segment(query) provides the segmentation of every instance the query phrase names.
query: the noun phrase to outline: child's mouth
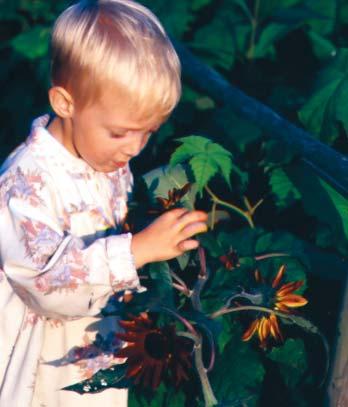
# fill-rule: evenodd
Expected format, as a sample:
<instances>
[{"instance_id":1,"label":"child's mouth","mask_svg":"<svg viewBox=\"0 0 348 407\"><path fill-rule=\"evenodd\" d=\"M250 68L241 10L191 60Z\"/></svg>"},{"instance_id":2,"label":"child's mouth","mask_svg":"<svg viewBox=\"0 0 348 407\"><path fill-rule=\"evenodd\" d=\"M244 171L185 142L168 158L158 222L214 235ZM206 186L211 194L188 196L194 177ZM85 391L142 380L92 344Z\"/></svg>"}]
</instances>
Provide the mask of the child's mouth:
<instances>
[{"instance_id":1,"label":"child's mouth","mask_svg":"<svg viewBox=\"0 0 348 407\"><path fill-rule=\"evenodd\" d=\"M128 162L116 162L115 165L117 168L121 168L125 166L127 163Z\"/></svg>"}]
</instances>

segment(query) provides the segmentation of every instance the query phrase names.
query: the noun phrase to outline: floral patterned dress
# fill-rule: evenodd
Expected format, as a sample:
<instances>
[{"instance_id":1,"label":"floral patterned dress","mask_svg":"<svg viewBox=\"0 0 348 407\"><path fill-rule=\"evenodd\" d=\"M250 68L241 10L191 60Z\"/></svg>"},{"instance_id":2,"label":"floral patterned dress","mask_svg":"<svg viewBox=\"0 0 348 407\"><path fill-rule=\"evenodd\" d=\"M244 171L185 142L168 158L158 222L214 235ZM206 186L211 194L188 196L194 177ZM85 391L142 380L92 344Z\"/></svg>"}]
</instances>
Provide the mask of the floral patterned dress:
<instances>
[{"instance_id":1,"label":"floral patterned dress","mask_svg":"<svg viewBox=\"0 0 348 407\"><path fill-rule=\"evenodd\" d=\"M96 172L84 161L71 155L46 129L49 118L47 114L34 121L31 133L27 140L14 151L3 165L0 180L0 387L0 406L17 407L127 406L127 391L123 389L109 389L96 394L80 394L60 389L90 377L99 370L124 361L113 356L122 345L113 333L118 327L116 317L100 318L100 310L110 302L114 293L127 289L141 290L130 247L131 234L117 234L117 227L124 218L127 211L127 195L131 190L132 176L128 167L109 173Z\"/></svg>"}]
</instances>

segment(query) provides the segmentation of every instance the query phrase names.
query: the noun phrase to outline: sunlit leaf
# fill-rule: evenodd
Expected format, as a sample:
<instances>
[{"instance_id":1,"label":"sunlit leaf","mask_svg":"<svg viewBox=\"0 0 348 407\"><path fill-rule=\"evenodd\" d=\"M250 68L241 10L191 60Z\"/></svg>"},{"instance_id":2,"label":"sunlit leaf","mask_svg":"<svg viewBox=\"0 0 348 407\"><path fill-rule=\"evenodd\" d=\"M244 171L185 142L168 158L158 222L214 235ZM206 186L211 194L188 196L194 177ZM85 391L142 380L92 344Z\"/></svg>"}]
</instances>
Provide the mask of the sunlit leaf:
<instances>
[{"instance_id":1,"label":"sunlit leaf","mask_svg":"<svg viewBox=\"0 0 348 407\"><path fill-rule=\"evenodd\" d=\"M230 181L229 177L233 167L232 160L232 154L217 143L214 143L209 139L199 136L189 136L177 140L182 142L182 144L173 154L171 158L170 164L173 165L184 162L188 160L193 172L199 193L216 173L220 172L228 184L230 185Z\"/></svg>"},{"instance_id":2,"label":"sunlit leaf","mask_svg":"<svg viewBox=\"0 0 348 407\"><path fill-rule=\"evenodd\" d=\"M186 172L183 166L179 165L173 166L164 166L151 171L143 176L149 191L151 195L151 199L155 200L156 197L168 197L168 192L174 188L181 189L189 182ZM195 197L197 190L195 185L191 185L191 189L181 199L182 204L189 209L193 209L194 207Z\"/></svg>"}]
</instances>

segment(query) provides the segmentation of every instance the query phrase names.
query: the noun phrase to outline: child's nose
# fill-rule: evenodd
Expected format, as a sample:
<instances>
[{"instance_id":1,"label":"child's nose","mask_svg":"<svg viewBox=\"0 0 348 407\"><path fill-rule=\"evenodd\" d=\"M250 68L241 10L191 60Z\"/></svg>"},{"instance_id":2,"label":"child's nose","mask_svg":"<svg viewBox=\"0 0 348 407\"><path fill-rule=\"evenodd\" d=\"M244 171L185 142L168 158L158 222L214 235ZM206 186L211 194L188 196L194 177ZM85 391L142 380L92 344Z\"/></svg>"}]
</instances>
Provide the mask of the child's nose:
<instances>
[{"instance_id":1,"label":"child's nose","mask_svg":"<svg viewBox=\"0 0 348 407\"><path fill-rule=\"evenodd\" d=\"M141 151L144 147L149 137L149 135L142 135L138 134L136 135L135 135L132 141L129 145L127 150L127 154L132 157L137 156Z\"/></svg>"}]
</instances>

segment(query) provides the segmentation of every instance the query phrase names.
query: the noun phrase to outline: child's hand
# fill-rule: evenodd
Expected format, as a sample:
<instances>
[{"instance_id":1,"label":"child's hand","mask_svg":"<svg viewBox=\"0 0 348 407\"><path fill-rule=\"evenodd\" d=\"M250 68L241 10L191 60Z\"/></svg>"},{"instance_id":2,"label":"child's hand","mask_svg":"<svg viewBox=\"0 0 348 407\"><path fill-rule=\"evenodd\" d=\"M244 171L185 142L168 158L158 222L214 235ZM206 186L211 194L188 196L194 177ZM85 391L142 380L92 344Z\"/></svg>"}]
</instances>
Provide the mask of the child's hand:
<instances>
[{"instance_id":1,"label":"child's hand","mask_svg":"<svg viewBox=\"0 0 348 407\"><path fill-rule=\"evenodd\" d=\"M172 259L180 255L186 251L194 249L199 246L199 242L189 238L196 234L207 231L207 213L200 211L189 211L183 208L178 208L167 212L157 218L154 222L137 234L133 235L131 248L137 268L141 267L147 263Z\"/></svg>"}]
</instances>

